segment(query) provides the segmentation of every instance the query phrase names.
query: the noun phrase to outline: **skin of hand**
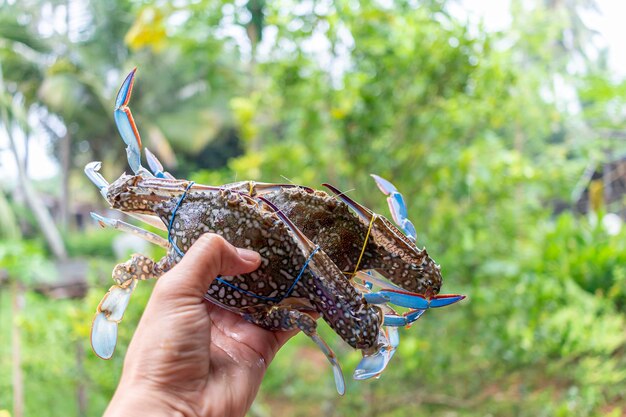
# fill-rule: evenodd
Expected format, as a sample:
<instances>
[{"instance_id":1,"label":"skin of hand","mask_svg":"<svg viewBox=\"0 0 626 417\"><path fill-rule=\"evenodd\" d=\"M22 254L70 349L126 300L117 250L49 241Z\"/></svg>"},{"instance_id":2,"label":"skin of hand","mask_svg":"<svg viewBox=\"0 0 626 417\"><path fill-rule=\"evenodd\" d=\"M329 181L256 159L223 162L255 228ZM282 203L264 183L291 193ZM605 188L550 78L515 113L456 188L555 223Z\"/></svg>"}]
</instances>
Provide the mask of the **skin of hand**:
<instances>
[{"instance_id":1,"label":"skin of hand","mask_svg":"<svg viewBox=\"0 0 626 417\"><path fill-rule=\"evenodd\" d=\"M216 234L205 234L196 241L179 264L159 279L156 285L128 349L119 385L105 413L106 417L139 415L146 416L244 416L253 402L267 367L280 347L297 332L271 332L246 321L240 316L205 301L203 296L216 276L248 273L259 267L260 257L256 252L236 248Z\"/></svg>"}]
</instances>

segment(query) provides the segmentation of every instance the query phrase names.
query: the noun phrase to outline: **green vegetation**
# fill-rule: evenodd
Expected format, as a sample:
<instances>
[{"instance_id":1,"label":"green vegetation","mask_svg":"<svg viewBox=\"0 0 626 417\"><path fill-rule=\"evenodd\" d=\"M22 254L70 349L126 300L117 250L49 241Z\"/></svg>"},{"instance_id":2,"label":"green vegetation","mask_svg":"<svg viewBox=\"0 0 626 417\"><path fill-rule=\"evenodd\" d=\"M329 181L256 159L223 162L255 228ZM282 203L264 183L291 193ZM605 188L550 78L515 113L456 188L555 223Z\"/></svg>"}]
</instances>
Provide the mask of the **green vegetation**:
<instances>
[{"instance_id":1,"label":"green vegetation","mask_svg":"<svg viewBox=\"0 0 626 417\"><path fill-rule=\"evenodd\" d=\"M436 416L619 416L626 412L626 231L610 235L601 223L607 207L596 203L595 220L576 213L570 197L586 167L624 154L626 81L613 78L582 17L594 1L536 2L530 9L513 0L511 28L495 34L453 18L445 1L236 2L203 0L153 4L139 1L0 1L0 135L30 138L47 134L62 170L57 180L28 187L55 197L60 208L56 219L66 254L89 262L86 298L54 300L32 290L41 282L55 278L54 260L63 257L38 211L17 196L24 183L5 188L0 195L0 269L10 277L0 288L0 341L0 390L0 415L13 407L11 331L20 328L26 416L100 415L114 391L127 345L153 284L141 282L121 327L117 353L109 363L91 354L88 337L92 313L110 283L108 275L116 260L110 245L116 234L74 224L70 215L83 205L103 208L102 198L81 173L84 163L102 159L104 175L111 180L125 170L125 155L111 118L114 94L127 69L139 67L131 106L145 142L177 176L213 185L244 179L274 182L290 181L315 187L329 181L378 213L388 214L385 199L368 175L373 172L392 180L405 196L421 245L442 265L445 292L465 293L469 299L451 308L428 312L412 328L401 331L401 346L380 380L348 383L347 396L338 399L326 360L306 338L299 336L278 353L250 415ZM323 327L347 374L357 365L360 355ZM51 30L43 23L61 19L61 29ZM17 296L24 296L23 310L12 305Z\"/></svg>"}]
</instances>

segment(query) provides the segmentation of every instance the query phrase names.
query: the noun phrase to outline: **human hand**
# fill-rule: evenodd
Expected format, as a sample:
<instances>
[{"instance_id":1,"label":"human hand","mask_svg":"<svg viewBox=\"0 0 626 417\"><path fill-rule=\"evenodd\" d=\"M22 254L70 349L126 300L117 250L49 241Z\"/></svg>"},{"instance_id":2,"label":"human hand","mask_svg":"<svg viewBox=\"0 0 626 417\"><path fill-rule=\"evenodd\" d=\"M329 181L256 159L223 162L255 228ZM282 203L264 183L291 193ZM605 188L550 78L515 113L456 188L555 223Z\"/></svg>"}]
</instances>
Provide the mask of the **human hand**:
<instances>
[{"instance_id":1,"label":"human hand","mask_svg":"<svg viewBox=\"0 0 626 417\"><path fill-rule=\"evenodd\" d=\"M204 301L203 296L217 275L235 275L253 271L260 265L260 256L255 252L235 248L218 235L207 234L200 237L189 250L181 262L158 280L156 285L128 349L121 379L116 392L105 414L106 417L125 415L244 416L253 402L267 367L279 349L295 332L271 332L246 321L240 316Z\"/></svg>"}]
</instances>

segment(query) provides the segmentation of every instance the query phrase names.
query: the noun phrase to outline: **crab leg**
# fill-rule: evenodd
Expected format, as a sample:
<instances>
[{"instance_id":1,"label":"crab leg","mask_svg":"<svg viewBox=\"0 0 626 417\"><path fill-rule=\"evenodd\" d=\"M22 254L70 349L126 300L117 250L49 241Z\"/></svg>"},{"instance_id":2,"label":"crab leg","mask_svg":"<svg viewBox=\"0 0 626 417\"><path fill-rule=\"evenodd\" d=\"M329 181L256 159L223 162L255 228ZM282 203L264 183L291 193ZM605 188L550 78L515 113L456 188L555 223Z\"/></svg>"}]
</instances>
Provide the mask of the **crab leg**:
<instances>
[{"instance_id":1,"label":"crab leg","mask_svg":"<svg viewBox=\"0 0 626 417\"><path fill-rule=\"evenodd\" d=\"M102 299L97 308L96 314L92 322L91 335L91 343L94 353L102 359L110 359L114 352L117 340L118 324L122 319L133 291L136 286L137 280L133 280L125 287L118 285L112 286Z\"/></svg>"},{"instance_id":2,"label":"crab leg","mask_svg":"<svg viewBox=\"0 0 626 417\"><path fill-rule=\"evenodd\" d=\"M140 136L130 109L128 105L131 97L136 70L135 67L127 76L120 88L117 94L115 104L114 117L119 133L127 146L126 151L129 164L134 173L139 173L141 166L141 149L142 145Z\"/></svg>"},{"instance_id":3,"label":"crab leg","mask_svg":"<svg viewBox=\"0 0 626 417\"><path fill-rule=\"evenodd\" d=\"M380 273L375 270L359 270L353 277L360 279L363 283L367 284L369 290L371 290L374 284L383 289L403 290L402 288L387 280L381 277Z\"/></svg>"},{"instance_id":4,"label":"crab leg","mask_svg":"<svg viewBox=\"0 0 626 417\"><path fill-rule=\"evenodd\" d=\"M223 188L245 193L251 197L262 196L274 192L279 192L285 189L299 188L304 190L309 193L314 193L315 191L309 187L293 184L266 183L251 181L242 181L234 183L222 185Z\"/></svg>"},{"instance_id":5,"label":"crab leg","mask_svg":"<svg viewBox=\"0 0 626 417\"><path fill-rule=\"evenodd\" d=\"M273 306L269 312L263 311L256 313L246 314L244 318L254 323L273 330L292 330L299 329L314 341L327 358L332 367L337 391L340 395L344 395L345 391L345 383L343 373L334 353L324 340L316 333L317 322L307 314L287 306Z\"/></svg>"},{"instance_id":6,"label":"crab leg","mask_svg":"<svg viewBox=\"0 0 626 417\"><path fill-rule=\"evenodd\" d=\"M309 193L313 193L315 192L312 188L304 186L292 184L287 184L263 183L251 182L252 185L250 189L251 190L250 195L253 196L262 195L274 192L278 192L287 189L299 188Z\"/></svg>"},{"instance_id":7,"label":"crab leg","mask_svg":"<svg viewBox=\"0 0 626 417\"><path fill-rule=\"evenodd\" d=\"M169 262L165 256L157 263L142 255L134 254L127 263L116 265L112 275L117 285L113 285L105 295L98 306L92 325L91 334L91 343L95 354L104 359L112 358L117 341L118 325L122 319L138 280L143 280L160 277L168 268Z\"/></svg>"},{"instance_id":8,"label":"crab leg","mask_svg":"<svg viewBox=\"0 0 626 417\"><path fill-rule=\"evenodd\" d=\"M143 175L147 177L152 177L152 174L141 165L141 154L142 142L135 122L128 104L130 100L134 83L135 75L137 68L134 68L127 76L120 88L116 97L114 115L115 122L121 137L127 145L126 150L128 163L134 173Z\"/></svg>"},{"instance_id":9,"label":"crab leg","mask_svg":"<svg viewBox=\"0 0 626 417\"><path fill-rule=\"evenodd\" d=\"M121 220L105 217L92 212L91 217L100 224L101 227L111 227L118 230L135 235L151 243L169 250L169 244L167 240L156 234L125 222Z\"/></svg>"},{"instance_id":10,"label":"crab leg","mask_svg":"<svg viewBox=\"0 0 626 417\"><path fill-rule=\"evenodd\" d=\"M403 197L392 183L375 174L371 174L380 190L386 195L389 208L395 223L400 227L408 238L414 242L416 241L416 230L413 224L408 218L408 214L405 202Z\"/></svg>"},{"instance_id":11,"label":"crab leg","mask_svg":"<svg viewBox=\"0 0 626 417\"><path fill-rule=\"evenodd\" d=\"M154 215L150 215L137 213L133 213L125 212L124 214L134 218L150 225L164 231L167 231L167 227L165 226L160 218Z\"/></svg>"},{"instance_id":12,"label":"crab leg","mask_svg":"<svg viewBox=\"0 0 626 417\"><path fill-rule=\"evenodd\" d=\"M175 179L175 177L168 172L164 170L163 166L156 156L146 147L144 151L148 165L150 169L156 178L160 178Z\"/></svg>"}]
</instances>

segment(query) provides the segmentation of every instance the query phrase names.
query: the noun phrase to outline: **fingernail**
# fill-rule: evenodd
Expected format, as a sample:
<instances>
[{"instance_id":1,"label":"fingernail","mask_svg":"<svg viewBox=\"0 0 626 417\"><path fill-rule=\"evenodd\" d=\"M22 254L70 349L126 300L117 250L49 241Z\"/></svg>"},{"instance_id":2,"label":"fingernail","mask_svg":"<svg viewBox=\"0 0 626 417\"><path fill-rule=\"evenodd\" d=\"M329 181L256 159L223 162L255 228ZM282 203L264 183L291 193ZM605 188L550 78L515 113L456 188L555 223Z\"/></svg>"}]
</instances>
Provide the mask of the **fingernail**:
<instances>
[{"instance_id":1,"label":"fingernail","mask_svg":"<svg viewBox=\"0 0 626 417\"><path fill-rule=\"evenodd\" d=\"M246 261L251 262L257 262L260 260L260 256L257 252L250 250L242 248L237 248L237 251L240 257Z\"/></svg>"}]
</instances>

